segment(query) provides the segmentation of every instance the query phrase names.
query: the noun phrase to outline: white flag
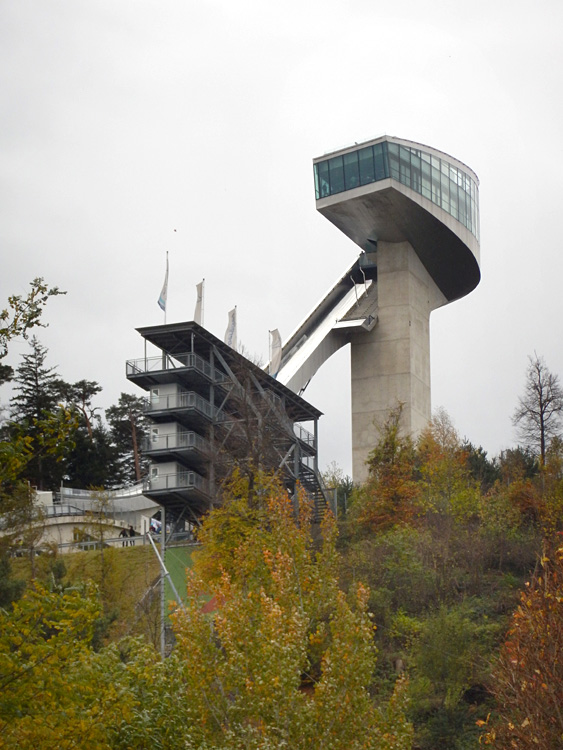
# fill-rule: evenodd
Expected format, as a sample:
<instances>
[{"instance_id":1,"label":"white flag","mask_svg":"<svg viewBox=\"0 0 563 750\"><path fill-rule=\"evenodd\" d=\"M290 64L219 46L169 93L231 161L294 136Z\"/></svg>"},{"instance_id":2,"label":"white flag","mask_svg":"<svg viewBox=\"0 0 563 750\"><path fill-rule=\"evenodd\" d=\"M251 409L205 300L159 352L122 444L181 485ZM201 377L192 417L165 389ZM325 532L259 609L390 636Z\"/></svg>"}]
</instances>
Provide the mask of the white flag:
<instances>
[{"instance_id":1,"label":"white flag","mask_svg":"<svg viewBox=\"0 0 563 750\"><path fill-rule=\"evenodd\" d=\"M194 321L200 325L203 325L203 302L204 284L204 280L196 285L197 296L195 309L194 316Z\"/></svg>"},{"instance_id":2,"label":"white flag","mask_svg":"<svg viewBox=\"0 0 563 750\"><path fill-rule=\"evenodd\" d=\"M166 311L167 296L168 284L169 267L168 262L168 251L166 257L166 270L164 283L158 301L158 305L165 313Z\"/></svg>"},{"instance_id":3,"label":"white flag","mask_svg":"<svg viewBox=\"0 0 563 750\"><path fill-rule=\"evenodd\" d=\"M237 321L236 317L237 313L236 305L228 314L228 325L227 329L225 333L225 343L231 347L236 350L237 346Z\"/></svg>"},{"instance_id":4,"label":"white flag","mask_svg":"<svg viewBox=\"0 0 563 750\"><path fill-rule=\"evenodd\" d=\"M282 343L278 328L274 330L270 331L271 341L271 357L269 369L269 373L274 379L277 375L280 367L282 354Z\"/></svg>"}]
</instances>

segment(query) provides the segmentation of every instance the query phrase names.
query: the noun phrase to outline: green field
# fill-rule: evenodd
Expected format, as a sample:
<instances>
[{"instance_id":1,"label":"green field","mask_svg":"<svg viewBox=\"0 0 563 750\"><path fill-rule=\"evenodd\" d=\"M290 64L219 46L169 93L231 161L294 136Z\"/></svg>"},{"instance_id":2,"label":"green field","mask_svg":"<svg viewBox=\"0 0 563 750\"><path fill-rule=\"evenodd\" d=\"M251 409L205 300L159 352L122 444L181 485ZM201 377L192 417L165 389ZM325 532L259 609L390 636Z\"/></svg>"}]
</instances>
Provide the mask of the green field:
<instances>
[{"instance_id":1,"label":"green field","mask_svg":"<svg viewBox=\"0 0 563 750\"><path fill-rule=\"evenodd\" d=\"M186 583L186 568L192 567L192 560L191 555L194 548L194 545L179 547L170 547L165 550L165 565L180 597L185 601ZM166 595L167 601L175 601L176 597L168 581L166 581Z\"/></svg>"}]
</instances>

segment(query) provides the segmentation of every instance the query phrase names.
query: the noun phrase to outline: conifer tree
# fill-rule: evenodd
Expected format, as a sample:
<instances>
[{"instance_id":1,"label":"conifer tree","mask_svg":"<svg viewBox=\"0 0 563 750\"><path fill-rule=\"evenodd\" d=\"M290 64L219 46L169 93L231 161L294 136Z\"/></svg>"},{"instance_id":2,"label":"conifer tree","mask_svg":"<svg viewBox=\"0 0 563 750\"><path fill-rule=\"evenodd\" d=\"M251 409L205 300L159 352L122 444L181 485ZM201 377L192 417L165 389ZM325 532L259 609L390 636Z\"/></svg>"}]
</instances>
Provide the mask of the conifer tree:
<instances>
[{"instance_id":1,"label":"conifer tree","mask_svg":"<svg viewBox=\"0 0 563 750\"><path fill-rule=\"evenodd\" d=\"M63 383L56 374L56 367L46 367L47 350L34 335L30 342L31 352L23 355L21 364L17 367L14 379L15 384L14 388L15 394L10 401L12 409L12 420L20 424L26 423L30 425L37 420L54 411L62 398L63 388Z\"/></svg>"},{"instance_id":2,"label":"conifer tree","mask_svg":"<svg viewBox=\"0 0 563 750\"><path fill-rule=\"evenodd\" d=\"M111 438L118 452L121 476L121 480L126 484L137 482L141 480L148 470L147 461L141 457L141 444L147 433L147 426L144 409L144 400L131 394L121 393L117 404L107 408L105 415L110 428Z\"/></svg>"},{"instance_id":3,"label":"conifer tree","mask_svg":"<svg viewBox=\"0 0 563 750\"><path fill-rule=\"evenodd\" d=\"M59 438L63 437L64 431L57 430L58 422L66 422L69 427L68 413L61 404L64 387L63 381L57 376L55 367L46 367L47 350L34 335L30 342L32 351L25 355L15 374L15 394L10 401L12 423L10 429L12 441L26 440L30 457L20 476L28 480L39 489L53 489L59 485L64 471L63 464L61 460L71 446L70 433L66 434L66 440L49 441L49 435L54 428Z\"/></svg>"}]
</instances>

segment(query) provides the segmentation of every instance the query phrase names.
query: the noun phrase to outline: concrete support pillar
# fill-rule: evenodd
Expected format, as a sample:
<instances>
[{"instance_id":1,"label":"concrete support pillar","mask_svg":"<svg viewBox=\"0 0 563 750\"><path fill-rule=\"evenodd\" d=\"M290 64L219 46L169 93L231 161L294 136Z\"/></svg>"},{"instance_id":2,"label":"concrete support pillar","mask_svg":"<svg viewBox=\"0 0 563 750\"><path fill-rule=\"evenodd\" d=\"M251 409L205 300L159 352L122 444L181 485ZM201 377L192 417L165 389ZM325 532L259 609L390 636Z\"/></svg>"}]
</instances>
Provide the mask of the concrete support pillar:
<instances>
[{"instance_id":1,"label":"concrete support pillar","mask_svg":"<svg viewBox=\"0 0 563 750\"><path fill-rule=\"evenodd\" d=\"M366 460L378 439L378 427L385 421L391 404L404 403L403 424L405 431L415 435L427 424L431 414L429 317L432 310L446 304L447 300L431 278L409 242L392 243L379 241L377 248L378 322L371 332L362 331L354 335L351 341L352 445L353 455L353 474L355 482L363 482L367 477Z\"/></svg>"}]
</instances>

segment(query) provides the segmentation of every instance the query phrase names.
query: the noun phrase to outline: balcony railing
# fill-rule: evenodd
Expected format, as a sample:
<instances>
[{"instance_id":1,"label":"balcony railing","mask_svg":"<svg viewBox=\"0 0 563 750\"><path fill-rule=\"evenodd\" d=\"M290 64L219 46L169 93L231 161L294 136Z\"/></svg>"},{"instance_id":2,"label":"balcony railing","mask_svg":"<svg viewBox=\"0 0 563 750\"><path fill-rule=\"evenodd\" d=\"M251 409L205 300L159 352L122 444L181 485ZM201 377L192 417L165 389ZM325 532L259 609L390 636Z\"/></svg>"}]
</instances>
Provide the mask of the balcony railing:
<instances>
[{"instance_id":1,"label":"balcony railing","mask_svg":"<svg viewBox=\"0 0 563 750\"><path fill-rule=\"evenodd\" d=\"M315 440L314 435L297 423L294 423L294 432L297 438L302 442L312 448L315 446Z\"/></svg>"},{"instance_id":2,"label":"balcony railing","mask_svg":"<svg viewBox=\"0 0 563 750\"><path fill-rule=\"evenodd\" d=\"M190 352L183 354L178 354L173 357L166 354L160 356L141 358L126 361L126 373L127 377L132 377L146 373L152 373L189 368L194 369L201 373L214 382L219 383L224 382L227 378L226 374L216 368L212 367L210 363L198 355Z\"/></svg>"},{"instance_id":3,"label":"balcony railing","mask_svg":"<svg viewBox=\"0 0 563 750\"><path fill-rule=\"evenodd\" d=\"M194 471L182 471L168 474L160 474L149 478L146 482L146 492L152 492L187 489L197 489L203 492L207 492L207 480L202 477Z\"/></svg>"},{"instance_id":4,"label":"balcony railing","mask_svg":"<svg viewBox=\"0 0 563 750\"><path fill-rule=\"evenodd\" d=\"M146 402L145 409L148 413L152 412L161 411L183 409L191 408L212 419L216 419L220 417L221 412L215 406L195 392L191 391L187 391L168 395L163 395Z\"/></svg>"},{"instance_id":5,"label":"balcony railing","mask_svg":"<svg viewBox=\"0 0 563 750\"><path fill-rule=\"evenodd\" d=\"M204 452L208 450L208 442L198 434L192 431L181 431L167 434L154 434L143 441L142 448L144 452L161 450L184 449L182 448L195 449Z\"/></svg>"}]
</instances>

